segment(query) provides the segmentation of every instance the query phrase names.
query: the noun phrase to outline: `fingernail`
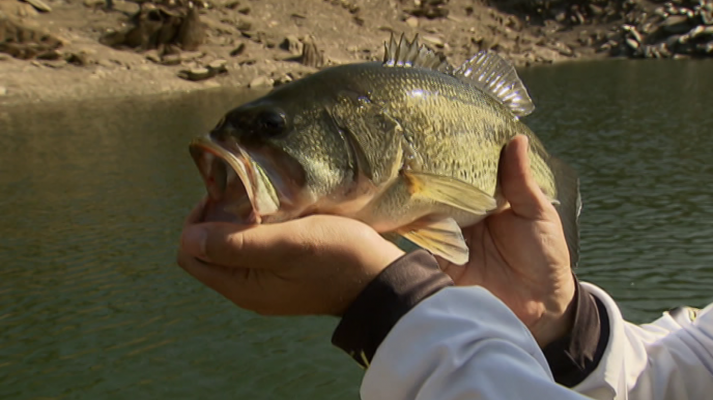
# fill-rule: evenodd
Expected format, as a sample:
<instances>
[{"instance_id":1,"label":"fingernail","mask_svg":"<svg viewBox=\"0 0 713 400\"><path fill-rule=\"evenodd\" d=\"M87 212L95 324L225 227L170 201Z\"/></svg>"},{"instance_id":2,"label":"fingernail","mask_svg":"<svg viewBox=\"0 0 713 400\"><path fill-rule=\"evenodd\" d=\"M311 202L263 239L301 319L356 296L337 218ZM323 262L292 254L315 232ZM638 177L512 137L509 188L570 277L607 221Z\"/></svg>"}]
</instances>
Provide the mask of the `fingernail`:
<instances>
[{"instance_id":1,"label":"fingernail","mask_svg":"<svg viewBox=\"0 0 713 400\"><path fill-rule=\"evenodd\" d=\"M183 236L183 246L185 250L195 257L208 261L206 250L207 232L202 226L193 225L185 229Z\"/></svg>"}]
</instances>

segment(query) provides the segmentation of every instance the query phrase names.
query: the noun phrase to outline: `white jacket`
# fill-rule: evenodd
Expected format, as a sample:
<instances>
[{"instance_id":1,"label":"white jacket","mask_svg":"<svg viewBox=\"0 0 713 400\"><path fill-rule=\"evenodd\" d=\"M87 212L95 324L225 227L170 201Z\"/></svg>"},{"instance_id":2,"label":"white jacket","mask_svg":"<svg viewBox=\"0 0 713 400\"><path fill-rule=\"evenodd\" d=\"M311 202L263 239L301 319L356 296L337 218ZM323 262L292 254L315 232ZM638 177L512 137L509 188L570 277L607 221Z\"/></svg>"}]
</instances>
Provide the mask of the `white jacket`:
<instances>
[{"instance_id":1,"label":"white jacket","mask_svg":"<svg viewBox=\"0 0 713 400\"><path fill-rule=\"evenodd\" d=\"M695 320L676 321L667 313L660 319L651 324L639 326L624 321L614 300L600 289L584 282L581 286L603 302L608 312L611 330L606 351L597 368L572 391L554 382L545 358L529 331L503 303L483 287L448 287L426 299L401 318L378 348L362 382L361 395L363 400L456 400L577 399L706 400L713 399L713 304L700 312Z\"/></svg>"}]
</instances>

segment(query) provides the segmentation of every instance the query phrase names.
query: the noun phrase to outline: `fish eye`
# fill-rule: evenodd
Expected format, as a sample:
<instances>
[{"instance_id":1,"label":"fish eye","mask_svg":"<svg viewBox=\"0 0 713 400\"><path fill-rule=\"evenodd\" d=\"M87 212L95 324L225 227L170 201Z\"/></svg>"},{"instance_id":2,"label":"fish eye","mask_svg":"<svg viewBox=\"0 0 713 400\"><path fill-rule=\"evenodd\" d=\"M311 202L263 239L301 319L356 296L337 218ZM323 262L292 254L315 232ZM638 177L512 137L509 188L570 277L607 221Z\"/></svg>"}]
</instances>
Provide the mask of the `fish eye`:
<instances>
[{"instance_id":1,"label":"fish eye","mask_svg":"<svg viewBox=\"0 0 713 400\"><path fill-rule=\"evenodd\" d=\"M267 110L259 112L255 120L255 129L260 136L268 137L270 138L278 136L285 132L287 127L287 122L286 115L281 110Z\"/></svg>"}]
</instances>

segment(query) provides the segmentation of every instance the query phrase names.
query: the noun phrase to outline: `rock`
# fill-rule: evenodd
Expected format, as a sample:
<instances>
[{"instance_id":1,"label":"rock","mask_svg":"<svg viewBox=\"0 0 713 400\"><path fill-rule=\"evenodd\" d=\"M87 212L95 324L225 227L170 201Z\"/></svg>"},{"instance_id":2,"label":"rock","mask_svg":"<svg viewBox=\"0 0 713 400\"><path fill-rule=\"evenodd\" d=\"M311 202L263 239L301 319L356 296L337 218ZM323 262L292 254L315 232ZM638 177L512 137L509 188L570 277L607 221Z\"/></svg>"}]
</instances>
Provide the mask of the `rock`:
<instances>
[{"instance_id":1,"label":"rock","mask_svg":"<svg viewBox=\"0 0 713 400\"><path fill-rule=\"evenodd\" d=\"M235 24L236 28L240 31L249 31L253 26L253 25L252 21L248 18L240 18Z\"/></svg>"},{"instance_id":2,"label":"rock","mask_svg":"<svg viewBox=\"0 0 713 400\"><path fill-rule=\"evenodd\" d=\"M117 11L121 12L127 15L134 15L140 11L140 5L134 2L130 1L115 1L113 5L113 9ZM101 0L103 1L99 1L100 4L105 4L105 0Z\"/></svg>"},{"instance_id":3,"label":"rock","mask_svg":"<svg viewBox=\"0 0 713 400\"><path fill-rule=\"evenodd\" d=\"M417 17L411 16L405 20L405 22L408 26L412 28L417 28L419 25L419 21Z\"/></svg>"},{"instance_id":4,"label":"rock","mask_svg":"<svg viewBox=\"0 0 713 400\"><path fill-rule=\"evenodd\" d=\"M191 61L202 57L206 54L200 51L185 51L180 53L179 57L182 62Z\"/></svg>"},{"instance_id":5,"label":"rock","mask_svg":"<svg viewBox=\"0 0 713 400\"><path fill-rule=\"evenodd\" d=\"M68 63L64 60L51 60L47 61L42 61L42 65L53 68L57 69L65 67Z\"/></svg>"},{"instance_id":6,"label":"rock","mask_svg":"<svg viewBox=\"0 0 713 400\"><path fill-rule=\"evenodd\" d=\"M662 58L667 58L671 57L672 53L671 52L667 47L665 43L660 43L657 45L657 49Z\"/></svg>"},{"instance_id":7,"label":"rock","mask_svg":"<svg viewBox=\"0 0 713 400\"><path fill-rule=\"evenodd\" d=\"M243 43L240 43L235 49L230 52L230 56L234 57L239 55L243 53L246 47L247 46Z\"/></svg>"},{"instance_id":8,"label":"rock","mask_svg":"<svg viewBox=\"0 0 713 400\"><path fill-rule=\"evenodd\" d=\"M3 14L8 17L3 17L1 18L13 17L17 17L24 18L37 16L40 13L33 7L30 4L18 1L12 0L8 1L0 0L0 14Z\"/></svg>"},{"instance_id":9,"label":"rock","mask_svg":"<svg viewBox=\"0 0 713 400\"><path fill-rule=\"evenodd\" d=\"M227 73L227 61L222 59L218 59L213 61L208 64L208 69L217 74Z\"/></svg>"},{"instance_id":10,"label":"rock","mask_svg":"<svg viewBox=\"0 0 713 400\"><path fill-rule=\"evenodd\" d=\"M702 20L705 25L713 25L713 4L712 6L710 2L709 5L710 5L708 9L701 8L699 12Z\"/></svg>"},{"instance_id":11,"label":"rock","mask_svg":"<svg viewBox=\"0 0 713 400\"><path fill-rule=\"evenodd\" d=\"M657 28L658 30L658 25L652 21L650 21L645 23L639 28L640 32L646 35L650 34L656 30Z\"/></svg>"},{"instance_id":12,"label":"rock","mask_svg":"<svg viewBox=\"0 0 713 400\"><path fill-rule=\"evenodd\" d=\"M229 0L223 4L223 7L230 9L235 9L239 7L240 6L240 2L236 0Z\"/></svg>"},{"instance_id":13,"label":"rock","mask_svg":"<svg viewBox=\"0 0 713 400\"><path fill-rule=\"evenodd\" d=\"M285 74L275 80L273 84L274 87L280 86L293 81L293 77L289 74Z\"/></svg>"},{"instance_id":14,"label":"rock","mask_svg":"<svg viewBox=\"0 0 713 400\"><path fill-rule=\"evenodd\" d=\"M266 88L271 87L275 84L272 78L265 76L259 76L250 81L249 85L248 83L248 88L258 89L259 88Z\"/></svg>"},{"instance_id":15,"label":"rock","mask_svg":"<svg viewBox=\"0 0 713 400\"><path fill-rule=\"evenodd\" d=\"M185 19L182 20L176 40L177 42L183 50L194 51L202 44L205 38L205 28L200 20L199 13L196 6L191 6Z\"/></svg>"},{"instance_id":16,"label":"rock","mask_svg":"<svg viewBox=\"0 0 713 400\"><path fill-rule=\"evenodd\" d=\"M559 10L555 15L555 21L562 23L567 19L567 12L564 10Z\"/></svg>"},{"instance_id":17,"label":"rock","mask_svg":"<svg viewBox=\"0 0 713 400\"><path fill-rule=\"evenodd\" d=\"M711 42L699 44L697 47L699 51L709 54L713 54L713 41L711 41Z\"/></svg>"},{"instance_id":18,"label":"rock","mask_svg":"<svg viewBox=\"0 0 713 400\"><path fill-rule=\"evenodd\" d=\"M429 19L444 18L449 15L449 11L446 7L448 0L422 0L415 2L416 8L408 10L406 12L416 17L425 17Z\"/></svg>"},{"instance_id":19,"label":"rock","mask_svg":"<svg viewBox=\"0 0 713 400\"><path fill-rule=\"evenodd\" d=\"M157 50L150 50L145 53L145 58L150 61L159 64L161 64L162 60L161 56L159 55Z\"/></svg>"},{"instance_id":20,"label":"rock","mask_svg":"<svg viewBox=\"0 0 713 400\"><path fill-rule=\"evenodd\" d=\"M161 58L160 63L163 65L177 65L181 64L182 60L181 61L181 56L177 54L168 54L170 55L166 55Z\"/></svg>"},{"instance_id":21,"label":"rock","mask_svg":"<svg viewBox=\"0 0 713 400\"><path fill-rule=\"evenodd\" d=\"M97 64L103 67L110 68L114 67L117 65L111 61L107 59L99 59L97 62ZM156 62L160 64L160 60Z\"/></svg>"},{"instance_id":22,"label":"rock","mask_svg":"<svg viewBox=\"0 0 713 400\"><path fill-rule=\"evenodd\" d=\"M298 55L301 54L304 46L302 42L294 35L287 35L280 45L280 48L289 52L294 55Z\"/></svg>"},{"instance_id":23,"label":"rock","mask_svg":"<svg viewBox=\"0 0 713 400\"><path fill-rule=\"evenodd\" d=\"M639 48L639 43L633 39L631 38L627 38L625 42L631 49L635 50Z\"/></svg>"},{"instance_id":24,"label":"rock","mask_svg":"<svg viewBox=\"0 0 713 400\"><path fill-rule=\"evenodd\" d=\"M62 56L57 50L51 50L46 52L41 53L36 56L36 59L43 60L57 60L63 57Z\"/></svg>"},{"instance_id":25,"label":"rock","mask_svg":"<svg viewBox=\"0 0 713 400\"><path fill-rule=\"evenodd\" d=\"M205 38L205 27L200 18L197 7L191 2L180 2L176 4L168 5L169 1L164 3L142 2L139 12L131 16L128 27L118 31L112 30L107 31L100 39L100 43L113 47L128 47L141 51L153 49L160 49L159 54L164 54L164 49L168 46L177 46L181 49L191 51L196 50Z\"/></svg>"},{"instance_id":26,"label":"rock","mask_svg":"<svg viewBox=\"0 0 713 400\"><path fill-rule=\"evenodd\" d=\"M211 78L216 75L207 68L199 67L198 68L194 68L187 70L183 70L179 71L178 76L180 78L191 81L199 81Z\"/></svg>"},{"instance_id":27,"label":"rock","mask_svg":"<svg viewBox=\"0 0 713 400\"><path fill-rule=\"evenodd\" d=\"M586 20L582 13L577 9L575 9L572 13L572 14L571 18L574 23L578 25L583 25L586 21Z\"/></svg>"},{"instance_id":28,"label":"rock","mask_svg":"<svg viewBox=\"0 0 713 400\"><path fill-rule=\"evenodd\" d=\"M6 53L15 58L22 59L31 59L40 54L50 52L59 48L63 45L63 41L59 38L42 29L37 23L21 19L10 18L0 11L0 53Z\"/></svg>"},{"instance_id":29,"label":"rock","mask_svg":"<svg viewBox=\"0 0 713 400\"><path fill-rule=\"evenodd\" d=\"M437 36L433 35L423 35L422 38L423 41L433 45L440 48L443 48L445 44L444 40Z\"/></svg>"},{"instance_id":30,"label":"rock","mask_svg":"<svg viewBox=\"0 0 713 400\"><path fill-rule=\"evenodd\" d=\"M589 6L588 6L592 15L597 16L599 16L603 14L604 12L603 8L595 5L593 4L589 4Z\"/></svg>"},{"instance_id":31,"label":"rock","mask_svg":"<svg viewBox=\"0 0 713 400\"><path fill-rule=\"evenodd\" d=\"M302 64L310 67L319 68L323 66L325 61L323 52L317 48L316 44L313 38L308 36L304 39L303 44L303 50L300 59L299 59Z\"/></svg>"},{"instance_id":32,"label":"rock","mask_svg":"<svg viewBox=\"0 0 713 400\"><path fill-rule=\"evenodd\" d=\"M84 7L85 6L89 8L96 8L106 4L106 0L83 0Z\"/></svg>"},{"instance_id":33,"label":"rock","mask_svg":"<svg viewBox=\"0 0 713 400\"><path fill-rule=\"evenodd\" d=\"M65 54L65 60L69 63L78 66L86 66L92 63L90 60L89 54L85 52L72 52Z\"/></svg>"},{"instance_id":34,"label":"rock","mask_svg":"<svg viewBox=\"0 0 713 400\"><path fill-rule=\"evenodd\" d=\"M688 24L688 19L686 16L678 15L672 15L667 18L662 22L661 26L664 31L671 33L677 34L687 32L690 28Z\"/></svg>"},{"instance_id":35,"label":"rock","mask_svg":"<svg viewBox=\"0 0 713 400\"><path fill-rule=\"evenodd\" d=\"M50 6L45 3L41 0L24 0L25 2L30 4L31 5L36 9L41 12L51 12L52 10Z\"/></svg>"},{"instance_id":36,"label":"rock","mask_svg":"<svg viewBox=\"0 0 713 400\"><path fill-rule=\"evenodd\" d=\"M8 91L7 88L0 86L0 96L4 96L7 95Z\"/></svg>"},{"instance_id":37,"label":"rock","mask_svg":"<svg viewBox=\"0 0 713 400\"><path fill-rule=\"evenodd\" d=\"M257 60L252 58L250 58L248 59L242 60L238 62L238 65L241 66L247 65L248 66L253 65L257 63Z\"/></svg>"},{"instance_id":38,"label":"rock","mask_svg":"<svg viewBox=\"0 0 713 400\"><path fill-rule=\"evenodd\" d=\"M635 40L640 43L643 42L643 39L640 33L634 28L630 33L634 39Z\"/></svg>"}]
</instances>

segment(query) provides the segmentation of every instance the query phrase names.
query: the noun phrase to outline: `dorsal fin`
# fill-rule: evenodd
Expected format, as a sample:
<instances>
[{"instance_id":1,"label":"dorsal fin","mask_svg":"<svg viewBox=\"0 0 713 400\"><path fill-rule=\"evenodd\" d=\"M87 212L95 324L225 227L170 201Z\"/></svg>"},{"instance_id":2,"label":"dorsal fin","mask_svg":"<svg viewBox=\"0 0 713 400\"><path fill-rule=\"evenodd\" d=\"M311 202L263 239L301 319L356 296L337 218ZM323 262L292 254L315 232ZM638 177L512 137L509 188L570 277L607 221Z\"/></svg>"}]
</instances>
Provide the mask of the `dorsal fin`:
<instances>
[{"instance_id":1,"label":"dorsal fin","mask_svg":"<svg viewBox=\"0 0 713 400\"><path fill-rule=\"evenodd\" d=\"M533 112L535 107L524 85L520 79L513 65L492 51L481 51L451 73L456 77L477 87L489 94L505 105L518 117L525 116Z\"/></svg>"},{"instance_id":2,"label":"dorsal fin","mask_svg":"<svg viewBox=\"0 0 713 400\"><path fill-rule=\"evenodd\" d=\"M450 73L453 69L447 62L444 57L440 56L418 42L418 34L415 35L414 39L410 42L406 39L403 33L397 42L392 31L389 43L385 43L385 51L383 65L387 67L419 67L445 73Z\"/></svg>"}]
</instances>

